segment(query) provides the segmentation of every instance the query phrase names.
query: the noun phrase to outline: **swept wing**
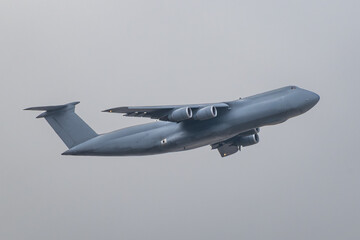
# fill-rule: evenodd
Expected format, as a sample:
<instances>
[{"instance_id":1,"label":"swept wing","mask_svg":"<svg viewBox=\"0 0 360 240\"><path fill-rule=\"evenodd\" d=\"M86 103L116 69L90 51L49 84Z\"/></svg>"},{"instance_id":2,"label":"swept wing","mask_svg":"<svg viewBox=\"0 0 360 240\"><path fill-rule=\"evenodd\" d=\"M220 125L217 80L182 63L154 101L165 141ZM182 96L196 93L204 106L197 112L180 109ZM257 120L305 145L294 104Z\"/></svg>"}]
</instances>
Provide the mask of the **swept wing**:
<instances>
[{"instance_id":1,"label":"swept wing","mask_svg":"<svg viewBox=\"0 0 360 240\"><path fill-rule=\"evenodd\" d=\"M153 106L128 106L112 108L103 111L103 112L118 113L124 113L124 116L131 117L143 117L162 120L163 121L173 121L168 117L177 110L186 108L191 110L192 113L195 113L201 109L211 106L217 109L229 109L229 105L225 103L210 103L208 104L202 104L180 105L175 105Z\"/></svg>"}]
</instances>

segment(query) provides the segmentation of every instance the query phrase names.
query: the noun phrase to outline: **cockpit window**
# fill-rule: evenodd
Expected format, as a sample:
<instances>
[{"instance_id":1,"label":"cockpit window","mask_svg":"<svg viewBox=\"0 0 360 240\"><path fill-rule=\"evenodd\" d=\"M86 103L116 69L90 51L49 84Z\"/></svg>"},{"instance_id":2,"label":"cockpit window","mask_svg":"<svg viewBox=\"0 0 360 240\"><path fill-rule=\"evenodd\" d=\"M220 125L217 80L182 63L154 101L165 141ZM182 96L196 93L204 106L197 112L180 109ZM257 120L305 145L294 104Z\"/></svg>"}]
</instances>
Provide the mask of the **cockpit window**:
<instances>
[{"instance_id":1,"label":"cockpit window","mask_svg":"<svg viewBox=\"0 0 360 240\"><path fill-rule=\"evenodd\" d=\"M296 86L291 86L290 88L293 90L294 89L296 89Z\"/></svg>"}]
</instances>

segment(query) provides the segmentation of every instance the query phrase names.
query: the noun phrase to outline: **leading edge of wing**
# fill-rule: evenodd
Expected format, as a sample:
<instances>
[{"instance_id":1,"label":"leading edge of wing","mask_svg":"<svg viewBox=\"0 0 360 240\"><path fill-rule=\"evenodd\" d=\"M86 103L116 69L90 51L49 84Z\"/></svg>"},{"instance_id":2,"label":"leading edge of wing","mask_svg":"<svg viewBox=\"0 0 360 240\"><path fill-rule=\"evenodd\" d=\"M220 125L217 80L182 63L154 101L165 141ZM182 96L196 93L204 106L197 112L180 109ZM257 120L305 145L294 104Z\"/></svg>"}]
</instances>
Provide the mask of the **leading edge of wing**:
<instances>
[{"instance_id":1,"label":"leading edge of wing","mask_svg":"<svg viewBox=\"0 0 360 240\"><path fill-rule=\"evenodd\" d=\"M208 106L214 106L218 108L229 108L229 105L225 103L210 103L208 104L199 104L179 105L173 105L153 106L128 106L112 108L104 110L101 112L121 113L133 113L138 112L147 113L159 111L169 111L183 107L189 107L193 109L196 109Z\"/></svg>"}]
</instances>

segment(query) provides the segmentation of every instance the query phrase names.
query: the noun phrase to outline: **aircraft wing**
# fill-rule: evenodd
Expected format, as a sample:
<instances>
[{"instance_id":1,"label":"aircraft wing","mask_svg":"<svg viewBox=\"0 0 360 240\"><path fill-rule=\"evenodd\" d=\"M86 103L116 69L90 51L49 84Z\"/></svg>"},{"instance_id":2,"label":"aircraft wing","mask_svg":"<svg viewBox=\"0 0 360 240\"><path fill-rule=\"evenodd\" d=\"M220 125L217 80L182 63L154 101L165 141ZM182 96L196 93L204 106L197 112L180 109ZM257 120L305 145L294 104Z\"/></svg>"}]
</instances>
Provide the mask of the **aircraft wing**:
<instances>
[{"instance_id":1,"label":"aircraft wing","mask_svg":"<svg viewBox=\"0 0 360 240\"><path fill-rule=\"evenodd\" d=\"M153 106L141 106L135 107L129 106L113 108L105 110L102 112L119 113L124 113L124 116L131 117L144 117L166 121L172 121L179 122L176 118L172 117L174 112L177 111L179 116L180 113L181 115L181 111L187 111L189 117L191 115L188 119L189 119L194 115L201 109L205 109L206 108L210 110L215 108L216 113L214 117L218 114L216 109L230 109L229 105L225 103L210 103L208 104L202 104L180 105L175 105ZM187 120L187 119L184 119L180 121ZM203 119L198 119L201 120Z\"/></svg>"}]
</instances>

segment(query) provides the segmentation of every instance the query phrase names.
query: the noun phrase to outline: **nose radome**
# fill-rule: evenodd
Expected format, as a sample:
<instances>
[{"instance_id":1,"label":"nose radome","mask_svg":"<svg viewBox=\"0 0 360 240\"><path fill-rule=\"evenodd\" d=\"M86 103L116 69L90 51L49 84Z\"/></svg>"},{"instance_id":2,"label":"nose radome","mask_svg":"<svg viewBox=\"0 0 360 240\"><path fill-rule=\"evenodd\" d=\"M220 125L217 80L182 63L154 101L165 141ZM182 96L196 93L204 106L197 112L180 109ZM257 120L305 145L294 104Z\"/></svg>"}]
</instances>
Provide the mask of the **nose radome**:
<instances>
[{"instance_id":1,"label":"nose radome","mask_svg":"<svg viewBox=\"0 0 360 240\"><path fill-rule=\"evenodd\" d=\"M313 105L314 106L317 104L320 99L320 96L317 94L313 92L309 91L308 92L308 96L309 94L308 100L309 98L308 102L309 100Z\"/></svg>"},{"instance_id":2,"label":"nose radome","mask_svg":"<svg viewBox=\"0 0 360 240\"><path fill-rule=\"evenodd\" d=\"M319 103L320 97L318 94L314 93L315 95L316 102L315 105L318 101Z\"/></svg>"},{"instance_id":3,"label":"nose radome","mask_svg":"<svg viewBox=\"0 0 360 240\"><path fill-rule=\"evenodd\" d=\"M309 110L317 104L320 99L320 96L317 94L313 92L307 90L303 90L303 93L302 93L304 101L302 105L301 109L303 113Z\"/></svg>"}]
</instances>

